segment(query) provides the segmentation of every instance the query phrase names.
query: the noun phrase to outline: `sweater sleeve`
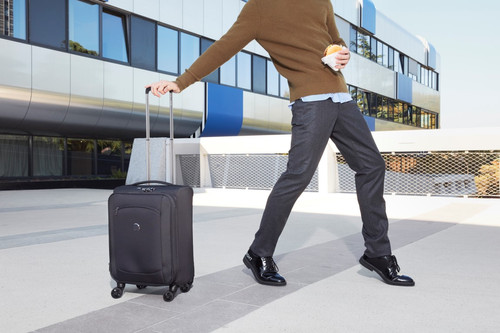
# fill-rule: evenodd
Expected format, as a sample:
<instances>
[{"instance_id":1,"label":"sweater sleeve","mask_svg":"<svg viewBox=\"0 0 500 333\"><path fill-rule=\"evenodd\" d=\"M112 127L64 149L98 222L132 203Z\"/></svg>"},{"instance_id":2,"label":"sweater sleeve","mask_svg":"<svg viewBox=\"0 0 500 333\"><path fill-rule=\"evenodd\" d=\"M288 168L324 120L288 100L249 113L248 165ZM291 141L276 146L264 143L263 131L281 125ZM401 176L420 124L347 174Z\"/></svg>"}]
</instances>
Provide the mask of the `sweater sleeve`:
<instances>
[{"instance_id":1,"label":"sweater sleeve","mask_svg":"<svg viewBox=\"0 0 500 333\"><path fill-rule=\"evenodd\" d=\"M336 26L334 13L333 8L331 1L328 1L328 6L327 25L328 31L332 41L332 44L342 45L347 47L346 43L345 42L340 36L340 35Z\"/></svg>"},{"instance_id":2,"label":"sweater sleeve","mask_svg":"<svg viewBox=\"0 0 500 333\"><path fill-rule=\"evenodd\" d=\"M180 76L175 81L181 91L190 85L200 80L204 77L212 72L223 64L247 45L251 41L257 37L257 28L259 24L260 17L258 11L257 0L251 0L245 4L236 21L232 26L219 40L215 42Z\"/></svg>"}]
</instances>

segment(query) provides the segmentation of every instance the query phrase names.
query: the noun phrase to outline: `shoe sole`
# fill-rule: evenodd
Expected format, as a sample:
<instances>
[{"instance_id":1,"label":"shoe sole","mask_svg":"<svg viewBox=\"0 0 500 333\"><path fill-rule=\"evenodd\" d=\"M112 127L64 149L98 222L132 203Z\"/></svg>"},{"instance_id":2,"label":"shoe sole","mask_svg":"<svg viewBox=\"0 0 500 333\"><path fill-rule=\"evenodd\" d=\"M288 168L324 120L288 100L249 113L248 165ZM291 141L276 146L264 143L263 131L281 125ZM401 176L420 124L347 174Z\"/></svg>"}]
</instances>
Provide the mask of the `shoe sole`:
<instances>
[{"instance_id":1,"label":"shoe sole","mask_svg":"<svg viewBox=\"0 0 500 333\"><path fill-rule=\"evenodd\" d=\"M381 277L384 282L390 285L402 286L406 286L410 287L415 285L415 283L401 283L395 282L386 278L384 274L377 268L373 265L368 262L362 257L359 260L360 264L369 270L375 272Z\"/></svg>"},{"instance_id":2,"label":"shoe sole","mask_svg":"<svg viewBox=\"0 0 500 333\"><path fill-rule=\"evenodd\" d=\"M253 274L255 280L260 284L272 286L286 286L286 281L283 283L274 283L263 280L259 280L257 276L260 273L255 271L253 266L250 263L246 256L243 258L243 262L247 268L249 268Z\"/></svg>"}]
</instances>

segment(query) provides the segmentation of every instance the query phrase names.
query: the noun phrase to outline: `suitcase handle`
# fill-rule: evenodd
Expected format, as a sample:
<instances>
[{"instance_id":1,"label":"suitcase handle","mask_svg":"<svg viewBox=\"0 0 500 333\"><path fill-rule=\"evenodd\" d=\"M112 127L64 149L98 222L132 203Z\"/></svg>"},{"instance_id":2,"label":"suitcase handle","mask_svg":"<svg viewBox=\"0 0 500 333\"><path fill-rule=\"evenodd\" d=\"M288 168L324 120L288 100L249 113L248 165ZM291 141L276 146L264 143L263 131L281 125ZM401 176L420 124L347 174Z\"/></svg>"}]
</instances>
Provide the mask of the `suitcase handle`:
<instances>
[{"instance_id":1,"label":"suitcase handle","mask_svg":"<svg viewBox=\"0 0 500 333\"><path fill-rule=\"evenodd\" d=\"M170 143L169 147L170 165L170 180L175 184L175 164L173 160L174 154L173 146L174 142L174 131L173 108L173 90L169 90L169 100L170 104L169 111L169 121ZM147 87L145 90L146 122L146 163L147 179L150 180L150 125L149 102L149 94L151 91L151 87Z\"/></svg>"},{"instance_id":2,"label":"suitcase handle","mask_svg":"<svg viewBox=\"0 0 500 333\"><path fill-rule=\"evenodd\" d=\"M159 180L150 180L148 181L142 181L131 184L131 186L135 186L145 184L150 184L155 183L164 185L169 186L175 185L174 184Z\"/></svg>"}]
</instances>

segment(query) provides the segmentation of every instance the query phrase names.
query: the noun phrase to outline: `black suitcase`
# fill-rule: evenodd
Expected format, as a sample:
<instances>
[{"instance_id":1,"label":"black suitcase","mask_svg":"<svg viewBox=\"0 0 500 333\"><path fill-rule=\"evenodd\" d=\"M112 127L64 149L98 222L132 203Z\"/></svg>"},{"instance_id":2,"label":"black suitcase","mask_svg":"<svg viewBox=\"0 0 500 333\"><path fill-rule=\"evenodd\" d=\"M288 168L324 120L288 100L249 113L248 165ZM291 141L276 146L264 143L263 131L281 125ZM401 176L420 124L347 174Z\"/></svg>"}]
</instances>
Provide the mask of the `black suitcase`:
<instances>
[{"instance_id":1,"label":"black suitcase","mask_svg":"<svg viewBox=\"0 0 500 333\"><path fill-rule=\"evenodd\" d=\"M183 292L190 291L194 277L193 243L192 230L192 205L193 191L191 187L175 185L159 181L149 181L149 105L148 101L149 89L146 89L146 120L147 181L116 187L108 200L110 274L117 284L111 293L113 298L121 298L126 284L134 284L140 289L150 286L169 286L169 290L163 295L164 301L171 301L175 298L178 288ZM173 130L172 93L170 93L170 115L171 123L170 129L171 148L173 141Z\"/></svg>"}]
</instances>

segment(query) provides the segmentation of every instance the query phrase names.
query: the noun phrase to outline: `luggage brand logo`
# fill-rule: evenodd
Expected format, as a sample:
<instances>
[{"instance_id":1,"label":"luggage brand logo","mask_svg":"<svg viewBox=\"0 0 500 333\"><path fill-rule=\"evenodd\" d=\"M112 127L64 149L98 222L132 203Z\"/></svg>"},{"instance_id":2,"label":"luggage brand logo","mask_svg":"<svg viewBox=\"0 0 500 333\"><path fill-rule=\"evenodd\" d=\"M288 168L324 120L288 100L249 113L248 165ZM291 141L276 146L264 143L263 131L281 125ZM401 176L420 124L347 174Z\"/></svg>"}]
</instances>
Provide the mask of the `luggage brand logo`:
<instances>
[{"instance_id":1,"label":"luggage brand logo","mask_svg":"<svg viewBox=\"0 0 500 333\"><path fill-rule=\"evenodd\" d=\"M140 231L141 227L139 223L134 223L133 226L133 231Z\"/></svg>"}]
</instances>

